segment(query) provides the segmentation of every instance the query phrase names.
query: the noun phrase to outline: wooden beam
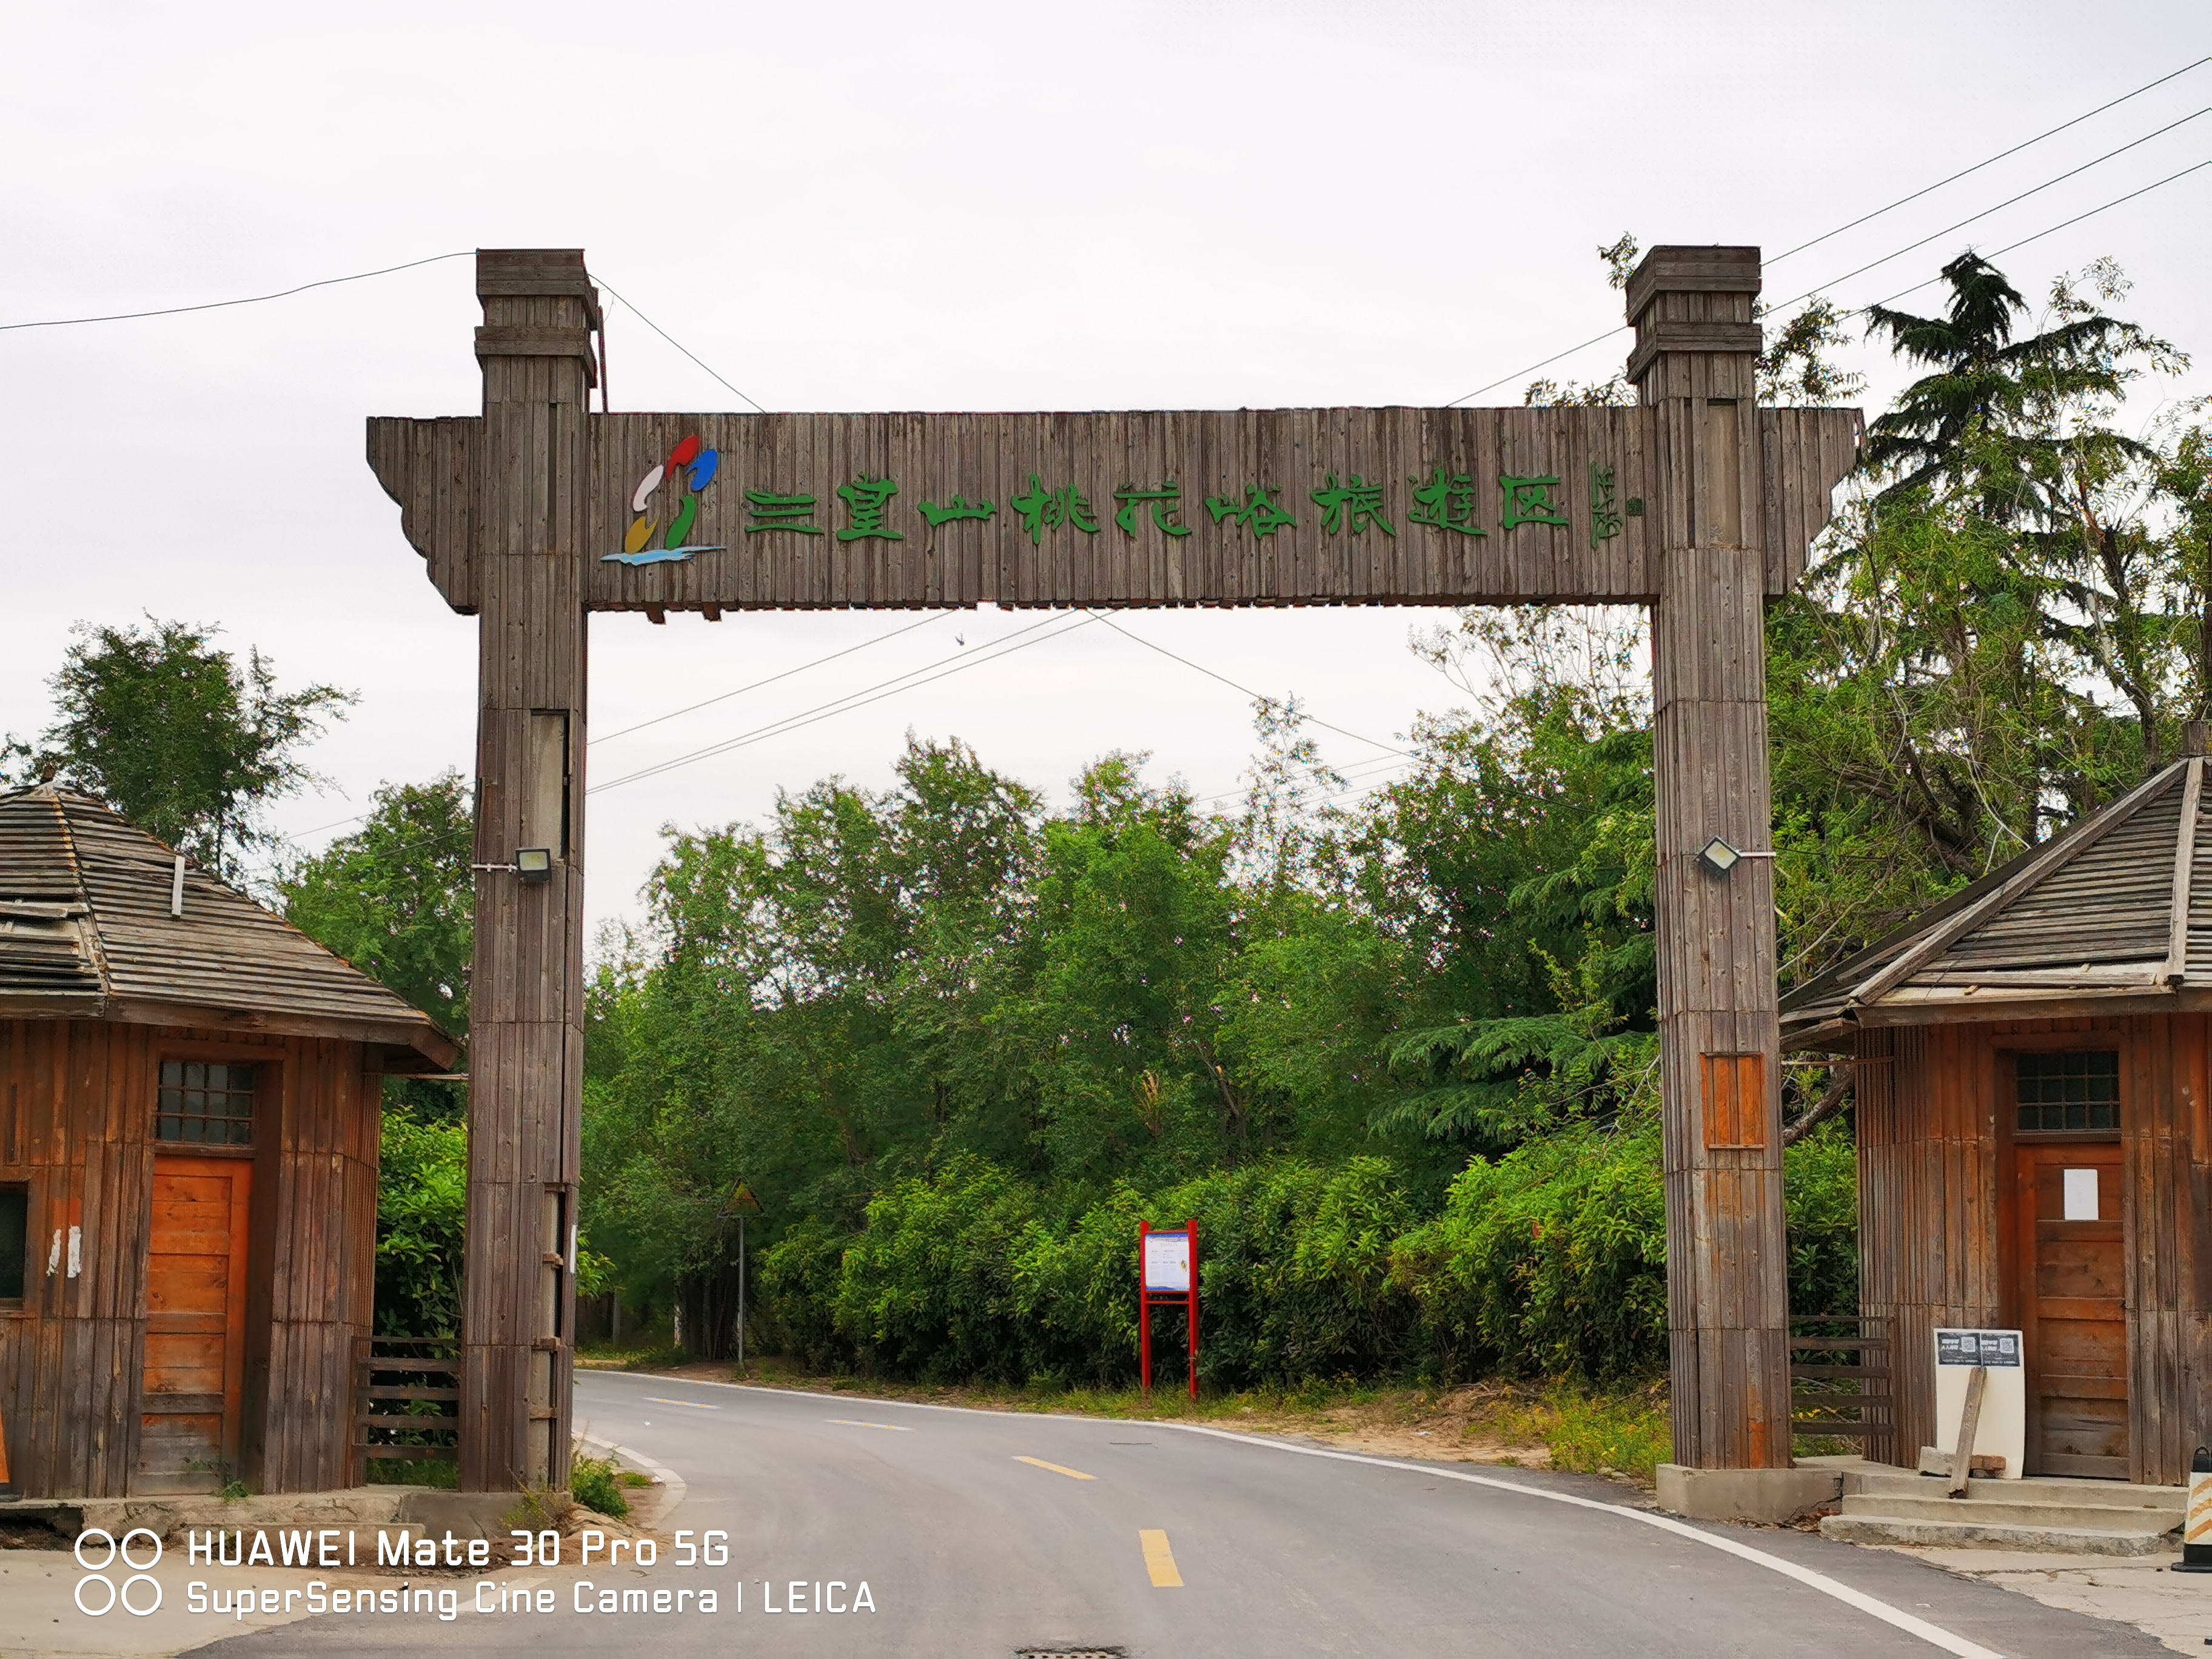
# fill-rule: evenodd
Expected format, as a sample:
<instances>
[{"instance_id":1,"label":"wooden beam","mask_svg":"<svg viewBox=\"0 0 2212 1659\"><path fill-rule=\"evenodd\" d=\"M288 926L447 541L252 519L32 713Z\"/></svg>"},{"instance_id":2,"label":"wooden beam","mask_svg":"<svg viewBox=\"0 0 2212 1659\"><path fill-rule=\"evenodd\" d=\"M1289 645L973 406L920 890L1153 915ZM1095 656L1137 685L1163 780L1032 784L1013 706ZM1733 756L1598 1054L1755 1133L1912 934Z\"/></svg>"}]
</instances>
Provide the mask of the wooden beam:
<instances>
[{"instance_id":1,"label":"wooden beam","mask_svg":"<svg viewBox=\"0 0 2212 1659\"><path fill-rule=\"evenodd\" d=\"M2164 975L2168 983L2180 984L2186 974L2196 836L2202 799L2204 758L2193 755L2188 761L2172 875L2170 905L2169 943Z\"/></svg>"},{"instance_id":2,"label":"wooden beam","mask_svg":"<svg viewBox=\"0 0 2212 1659\"><path fill-rule=\"evenodd\" d=\"M870 607L1570 602L1653 603L1659 593L1657 512L1661 427L1651 408L1569 407L1501 409L1366 408L1005 414L630 414L591 416L593 467L584 578L590 608L647 611ZM487 452L477 422L379 419L370 423L369 459L441 592L463 612L477 606L479 525L465 499ZM1763 475L1753 498L1771 508L1766 592L1787 592L1855 459L1860 418L1854 410L1757 410L1745 398L1746 465ZM666 465L692 437L716 459L695 491L692 467ZM849 490L896 485L866 523ZM1357 482L1374 493L1375 513L1329 496Z\"/></svg>"}]
</instances>

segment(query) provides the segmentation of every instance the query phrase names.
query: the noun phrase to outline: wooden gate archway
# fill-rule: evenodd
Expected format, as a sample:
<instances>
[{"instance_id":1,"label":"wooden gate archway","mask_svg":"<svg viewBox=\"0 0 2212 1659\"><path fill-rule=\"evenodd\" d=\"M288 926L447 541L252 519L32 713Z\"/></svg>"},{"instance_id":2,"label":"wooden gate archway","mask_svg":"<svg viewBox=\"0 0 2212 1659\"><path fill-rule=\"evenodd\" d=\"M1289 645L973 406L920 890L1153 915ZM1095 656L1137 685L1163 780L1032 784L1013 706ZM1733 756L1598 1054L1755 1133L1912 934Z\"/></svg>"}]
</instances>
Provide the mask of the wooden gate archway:
<instances>
[{"instance_id":1,"label":"wooden gate archway","mask_svg":"<svg viewBox=\"0 0 2212 1659\"><path fill-rule=\"evenodd\" d=\"M1653 606L1659 971L1675 1458L1695 1468L1786 1466L1790 1440L1771 860L1754 855L1716 877L1697 858L1714 836L1752 854L1766 851L1770 815L1762 608L1795 582L1856 452L1859 412L1757 406L1759 250L1664 246L1648 253L1626 287L1637 407L811 415L591 414L599 301L580 250L483 251L477 256L483 411L477 418L370 420L368 459L441 595L480 627L476 918L460 1476L468 1491L566 1481L571 1420L575 1216L582 1064L585 697L588 612L868 607L1628 603Z\"/></svg>"}]
</instances>

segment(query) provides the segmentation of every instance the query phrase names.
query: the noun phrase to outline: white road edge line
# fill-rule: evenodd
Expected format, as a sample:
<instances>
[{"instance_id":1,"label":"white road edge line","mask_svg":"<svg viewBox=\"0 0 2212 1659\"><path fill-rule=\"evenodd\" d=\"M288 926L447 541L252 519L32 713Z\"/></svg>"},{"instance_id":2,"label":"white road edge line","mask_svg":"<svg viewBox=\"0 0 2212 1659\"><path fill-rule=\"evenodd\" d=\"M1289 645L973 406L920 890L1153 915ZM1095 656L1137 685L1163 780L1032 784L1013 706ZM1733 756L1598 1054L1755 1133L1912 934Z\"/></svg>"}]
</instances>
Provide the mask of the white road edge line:
<instances>
[{"instance_id":1,"label":"white road edge line","mask_svg":"<svg viewBox=\"0 0 2212 1659\"><path fill-rule=\"evenodd\" d=\"M1413 1463L1318 1448L1200 1425L1150 1419L1145 1426L1176 1429L1287 1453L1365 1464L1492 1487L1526 1496L1619 1515L1729 1553L1812 1588L1963 1659L2004 1659L2002 1656L1817 1571L1661 1514L1425 1463ZM1022 1413L922 1402L871 1399L868 1402L917 1410L1004 1417L1050 1417L1080 1422L1138 1421L1058 1413ZM687 1378L690 1383L779 1397L850 1401L856 1396ZM647 1377L634 1373L586 1372L592 1376Z\"/></svg>"},{"instance_id":2,"label":"white road edge line","mask_svg":"<svg viewBox=\"0 0 2212 1659\"><path fill-rule=\"evenodd\" d=\"M1196 1425L1162 1422L1158 1425L1292 1454L1357 1463L1456 1480L1616 1515L1697 1541L1795 1580L1963 1659L2002 1659L2002 1656L1815 1571L1662 1514L1454 1469L1297 1444Z\"/></svg>"},{"instance_id":3,"label":"white road edge line","mask_svg":"<svg viewBox=\"0 0 2212 1659\"><path fill-rule=\"evenodd\" d=\"M675 1470L635 1449L580 1431L574 1437L578 1443L625 1459L659 1481L668 1498L656 1520L656 1524L672 1516L688 1495L688 1484Z\"/></svg>"}]
</instances>

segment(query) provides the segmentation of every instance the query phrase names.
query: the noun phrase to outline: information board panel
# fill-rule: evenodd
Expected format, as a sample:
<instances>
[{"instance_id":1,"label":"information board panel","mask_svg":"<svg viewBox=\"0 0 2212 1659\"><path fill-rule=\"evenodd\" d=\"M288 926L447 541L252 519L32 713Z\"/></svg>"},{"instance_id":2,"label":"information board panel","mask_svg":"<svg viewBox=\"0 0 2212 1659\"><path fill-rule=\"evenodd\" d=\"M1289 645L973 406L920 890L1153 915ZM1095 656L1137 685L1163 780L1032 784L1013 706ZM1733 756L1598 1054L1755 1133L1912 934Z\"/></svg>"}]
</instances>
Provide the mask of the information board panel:
<instances>
[{"instance_id":1,"label":"information board panel","mask_svg":"<svg viewBox=\"0 0 2212 1659\"><path fill-rule=\"evenodd\" d=\"M1144 1277L1143 1288L1147 1292L1187 1292L1191 1287L1190 1236L1184 1232L1151 1232L1145 1237L1143 1259Z\"/></svg>"}]
</instances>

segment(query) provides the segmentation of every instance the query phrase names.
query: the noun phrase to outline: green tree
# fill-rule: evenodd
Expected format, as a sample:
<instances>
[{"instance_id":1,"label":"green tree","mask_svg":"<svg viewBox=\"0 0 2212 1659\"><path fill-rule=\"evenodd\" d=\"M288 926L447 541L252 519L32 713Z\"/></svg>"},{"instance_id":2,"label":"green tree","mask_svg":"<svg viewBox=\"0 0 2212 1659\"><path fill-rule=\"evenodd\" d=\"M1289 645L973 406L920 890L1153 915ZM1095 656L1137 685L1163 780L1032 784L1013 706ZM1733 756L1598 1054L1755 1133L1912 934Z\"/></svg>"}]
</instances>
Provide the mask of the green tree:
<instances>
[{"instance_id":1,"label":"green tree","mask_svg":"<svg viewBox=\"0 0 2212 1659\"><path fill-rule=\"evenodd\" d=\"M298 753L355 699L328 684L280 693L270 661L250 647L243 662L213 646L216 628L149 619L143 629L79 623L52 685L58 719L33 744L11 738L5 748L6 769L19 781L58 777L108 802L124 817L231 880L240 878L245 856L275 842L260 821L265 805L316 781Z\"/></svg>"},{"instance_id":2,"label":"green tree","mask_svg":"<svg viewBox=\"0 0 2212 1659\"><path fill-rule=\"evenodd\" d=\"M433 1018L457 1037L466 1036L473 923L473 882L470 866L472 820L469 786L456 772L448 771L422 785L381 785L360 828L335 840L321 852L296 860L281 877L277 887L288 916L294 925Z\"/></svg>"}]
</instances>

